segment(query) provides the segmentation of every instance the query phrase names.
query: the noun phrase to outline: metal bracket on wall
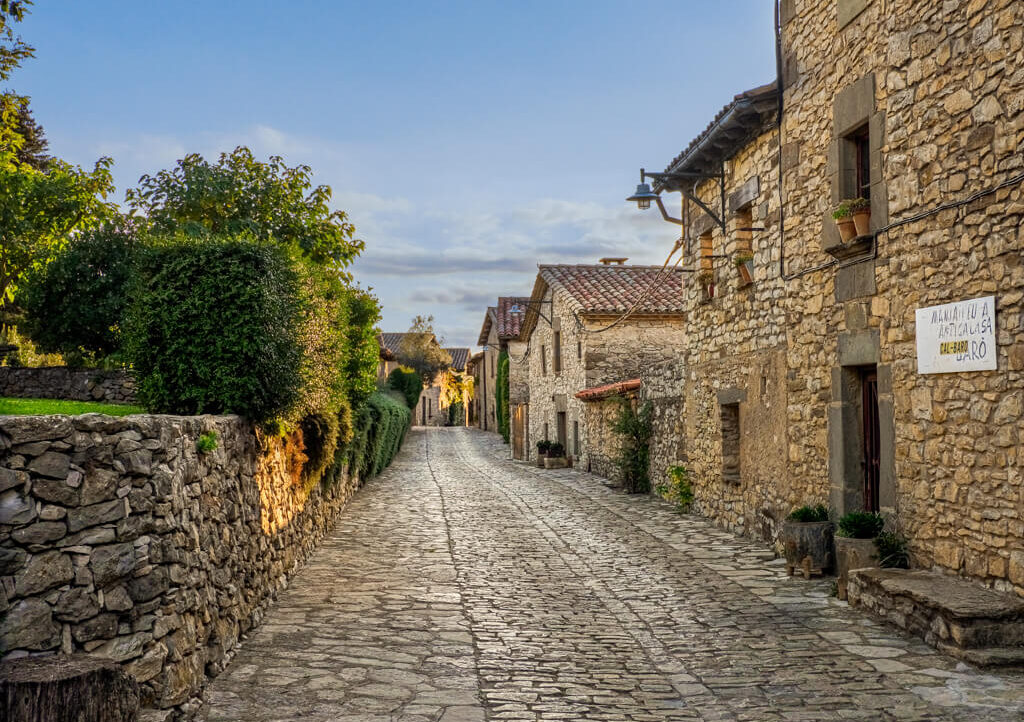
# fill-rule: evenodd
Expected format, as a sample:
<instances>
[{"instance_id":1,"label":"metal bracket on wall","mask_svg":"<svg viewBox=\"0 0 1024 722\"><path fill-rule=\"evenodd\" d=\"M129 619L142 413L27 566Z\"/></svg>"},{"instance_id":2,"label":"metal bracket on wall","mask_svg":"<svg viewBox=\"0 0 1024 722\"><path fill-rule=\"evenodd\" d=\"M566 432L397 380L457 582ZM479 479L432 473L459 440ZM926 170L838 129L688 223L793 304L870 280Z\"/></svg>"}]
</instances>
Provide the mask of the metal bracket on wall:
<instances>
[{"instance_id":1,"label":"metal bracket on wall","mask_svg":"<svg viewBox=\"0 0 1024 722\"><path fill-rule=\"evenodd\" d=\"M530 307L537 307L545 305L553 305L553 300L537 301L531 301L519 304L515 306L524 305ZM552 319L544 315L544 314L538 307L537 311L538 315L547 322L550 327L552 324ZM517 312L514 306L511 312Z\"/></svg>"},{"instance_id":2,"label":"metal bracket on wall","mask_svg":"<svg viewBox=\"0 0 1024 722\"><path fill-rule=\"evenodd\" d=\"M665 190L681 192L686 199L691 201L707 214L724 233L726 230L726 201L724 177L724 170L717 173L713 173L701 171L691 171L655 173L642 170L642 177L650 177ZM721 209L719 215L692 193L697 183L706 180L714 180L718 183Z\"/></svg>"}]
</instances>

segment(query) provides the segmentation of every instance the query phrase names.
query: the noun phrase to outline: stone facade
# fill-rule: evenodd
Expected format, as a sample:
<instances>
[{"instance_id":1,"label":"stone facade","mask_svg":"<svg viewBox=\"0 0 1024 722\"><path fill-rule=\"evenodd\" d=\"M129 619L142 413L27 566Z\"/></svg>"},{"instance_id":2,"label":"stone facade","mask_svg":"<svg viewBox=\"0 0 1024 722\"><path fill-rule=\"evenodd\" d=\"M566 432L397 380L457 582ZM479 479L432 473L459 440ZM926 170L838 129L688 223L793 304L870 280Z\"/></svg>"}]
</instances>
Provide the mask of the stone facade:
<instances>
[{"instance_id":1,"label":"stone facade","mask_svg":"<svg viewBox=\"0 0 1024 722\"><path fill-rule=\"evenodd\" d=\"M615 462L619 443L609 426L617 410L612 401L584 402L575 395L584 389L638 377L642 368L662 365L668 357L677 357L687 337L682 313L639 313L620 320L606 311L591 313L581 310L581 299L564 288L551 286L539 275L531 306L544 312L530 310L524 326L530 348L525 359L529 377L529 459L536 459L536 442L545 439L562 442L576 465L611 479L618 478L618 469ZM679 283L680 273L670 273L663 281L674 285ZM589 274L602 267L576 267ZM643 291L645 281L639 281L631 287ZM555 362L557 332L560 364ZM639 271L647 267L623 267Z\"/></svg>"},{"instance_id":2,"label":"stone facade","mask_svg":"<svg viewBox=\"0 0 1024 722\"><path fill-rule=\"evenodd\" d=\"M478 365L479 383L475 388L475 393L478 400L478 428L487 431L498 433L496 393L498 359L501 352L501 346L498 336L496 323L485 324L486 333L482 333L479 344L483 347L483 356ZM493 317L495 308L488 308L488 315Z\"/></svg>"},{"instance_id":3,"label":"stone facade","mask_svg":"<svg viewBox=\"0 0 1024 722\"><path fill-rule=\"evenodd\" d=\"M0 396L23 398L37 398L114 403L131 403L135 401L135 380L127 372L92 369L73 369L65 367L24 368L20 367L0 367Z\"/></svg>"},{"instance_id":4,"label":"stone facade","mask_svg":"<svg viewBox=\"0 0 1024 722\"><path fill-rule=\"evenodd\" d=\"M445 426L447 418L447 411L440 408L440 395L441 389L439 379L422 390L420 397L413 411L413 426Z\"/></svg>"},{"instance_id":5,"label":"stone facade","mask_svg":"<svg viewBox=\"0 0 1024 722\"><path fill-rule=\"evenodd\" d=\"M736 531L772 539L785 512L802 503L829 502L839 514L867 506L864 481L864 403L877 407L878 506L908 538L914 562L1024 592L1024 526L1019 513L1024 490L1019 451L1024 422L1024 266L1021 262L1024 158L1024 4L1010 0L979 0L970 3L786 0L782 2L783 110L781 136L775 122L721 155L727 205L724 231L687 203L683 214L689 221L686 265L708 275L687 277L686 304L690 334L686 349L685 458L695 484L697 509ZM915 309L995 295L997 370L921 375L917 372ZM872 235L842 245L829 213L840 199L870 193ZM708 162L696 142L667 169L687 170L687 163ZM719 184L707 180L696 187L697 196L717 210ZM753 255L753 284L744 284L731 259ZM739 423L738 474L732 474L729 430ZM863 148L862 163L854 163L852 148ZM713 135L721 114L702 137ZM875 384L876 402L864 395Z\"/></svg>"},{"instance_id":6,"label":"stone facade","mask_svg":"<svg viewBox=\"0 0 1024 722\"><path fill-rule=\"evenodd\" d=\"M181 704L198 692L206 676L216 675L227 663L240 636L259 622L268 603L329 529L356 485L346 477L326 491L320 485L307 494L297 482L280 439L261 439L249 424L237 417L107 416L91 414L75 417L0 417L0 657L85 652L119 661L141 683L144 705L165 708ZM218 434L218 448L205 454L196 451L197 437L212 430Z\"/></svg>"}]
</instances>

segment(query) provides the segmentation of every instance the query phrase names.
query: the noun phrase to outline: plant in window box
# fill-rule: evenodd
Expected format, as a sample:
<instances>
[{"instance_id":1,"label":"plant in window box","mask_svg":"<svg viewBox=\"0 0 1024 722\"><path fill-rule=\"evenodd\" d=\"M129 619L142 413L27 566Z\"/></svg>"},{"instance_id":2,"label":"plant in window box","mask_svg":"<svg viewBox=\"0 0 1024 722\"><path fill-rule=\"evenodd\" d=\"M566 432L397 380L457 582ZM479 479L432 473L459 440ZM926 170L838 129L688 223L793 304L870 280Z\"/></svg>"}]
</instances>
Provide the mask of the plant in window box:
<instances>
[{"instance_id":1,"label":"plant in window box","mask_svg":"<svg viewBox=\"0 0 1024 722\"><path fill-rule=\"evenodd\" d=\"M847 243L856 238L857 233L850 200L843 200L833 212L832 216L836 223L843 243Z\"/></svg>"},{"instance_id":2,"label":"plant in window box","mask_svg":"<svg viewBox=\"0 0 1024 722\"><path fill-rule=\"evenodd\" d=\"M831 569L834 563L834 526L829 517L829 510L824 504L813 506L805 505L794 510L788 515L781 529L780 537L784 546L787 572L791 577L796 569L801 569L805 579L809 579L812 573L821 574Z\"/></svg>"},{"instance_id":3,"label":"plant in window box","mask_svg":"<svg viewBox=\"0 0 1024 722\"><path fill-rule=\"evenodd\" d=\"M869 200L861 197L848 201L855 227L857 237L871 235L871 205Z\"/></svg>"},{"instance_id":4,"label":"plant in window box","mask_svg":"<svg viewBox=\"0 0 1024 722\"><path fill-rule=\"evenodd\" d=\"M742 287L753 283L753 256L748 253L740 253L734 257L733 262L740 274Z\"/></svg>"},{"instance_id":5,"label":"plant in window box","mask_svg":"<svg viewBox=\"0 0 1024 722\"><path fill-rule=\"evenodd\" d=\"M884 524L883 516L873 512L855 511L846 514L838 519L835 541L836 548L837 584L838 599L846 599L848 575L850 570L878 566L875 545L875 540L882 531Z\"/></svg>"},{"instance_id":6,"label":"plant in window box","mask_svg":"<svg viewBox=\"0 0 1024 722\"><path fill-rule=\"evenodd\" d=\"M544 461L544 465L546 469L562 468L566 468L568 464L566 459L564 446L560 443L556 442L552 442L548 449L547 456Z\"/></svg>"}]
</instances>

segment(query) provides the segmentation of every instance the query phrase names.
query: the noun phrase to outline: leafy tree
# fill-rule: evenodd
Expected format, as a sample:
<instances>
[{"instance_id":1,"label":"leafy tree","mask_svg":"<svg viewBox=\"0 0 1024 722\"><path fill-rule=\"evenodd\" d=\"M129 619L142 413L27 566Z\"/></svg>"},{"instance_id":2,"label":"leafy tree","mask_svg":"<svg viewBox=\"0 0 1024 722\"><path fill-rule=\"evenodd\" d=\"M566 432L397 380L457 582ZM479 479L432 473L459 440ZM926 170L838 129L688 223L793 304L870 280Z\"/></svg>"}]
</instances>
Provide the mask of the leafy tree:
<instances>
[{"instance_id":1,"label":"leafy tree","mask_svg":"<svg viewBox=\"0 0 1024 722\"><path fill-rule=\"evenodd\" d=\"M331 188L324 185L313 187L311 167L300 165L289 169L280 157L272 156L267 163L256 161L248 148L240 146L230 153L222 153L217 163L210 163L198 154L191 154L180 160L175 168L141 177L138 189L128 189L125 200L131 208L146 217L155 232L229 236L244 234L256 239L277 242L315 262L340 273L364 248L363 242L354 238L355 231L343 211L330 211Z\"/></svg>"},{"instance_id":2,"label":"leafy tree","mask_svg":"<svg viewBox=\"0 0 1024 722\"><path fill-rule=\"evenodd\" d=\"M632 400L620 396L615 399L619 405L618 413L611 427L621 438L621 446L617 460L625 490L629 493L647 493L650 489L649 464L650 441L652 434L652 420L653 408L651 402L647 401L637 408Z\"/></svg>"},{"instance_id":3,"label":"leafy tree","mask_svg":"<svg viewBox=\"0 0 1024 722\"><path fill-rule=\"evenodd\" d=\"M28 165L0 166L0 258L0 302L5 312L22 277L32 266L44 264L63 246L72 230L94 227L114 213L114 206L104 200L113 189L109 158L100 158L91 172L56 159L50 161L47 172L41 172Z\"/></svg>"},{"instance_id":4,"label":"leafy tree","mask_svg":"<svg viewBox=\"0 0 1024 722\"><path fill-rule=\"evenodd\" d=\"M399 363L417 372L425 386L432 384L440 372L450 368L452 361L451 356L441 348L433 329L434 317L417 315L408 331L402 340L397 355Z\"/></svg>"},{"instance_id":5,"label":"leafy tree","mask_svg":"<svg viewBox=\"0 0 1024 722\"><path fill-rule=\"evenodd\" d=\"M47 353L61 353L67 356L87 351L102 356L117 352L120 343L119 329L127 304L127 291L132 275L132 260L138 244L130 227L111 224L79 234L46 265L31 270L17 299L24 312L24 328L38 348Z\"/></svg>"},{"instance_id":6,"label":"leafy tree","mask_svg":"<svg viewBox=\"0 0 1024 722\"><path fill-rule=\"evenodd\" d=\"M379 347L376 328L381 318L380 304L377 298L367 290L350 286L347 290L346 302L347 306L346 351L344 374L347 386L347 397L352 408L359 408L376 389L376 382L379 359Z\"/></svg>"},{"instance_id":7,"label":"leafy tree","mask_svg":"<svg viewBox=\"0 0 1024 722\"><path fill-rule=\"evenodd\" d=\"M0 0L0 81L6 81L22 61L34 56L34 49L15 35L12 24L22 21L32 0ZM15 161L15 155L24 144L24 140L17 130L19 113L28 99L9 91L0 94L0 167L10 167Z\"/></svg>"},{"instance_id":8,"label":"leafy tree","mask_svg":"<svg viewBox=\"0 0 1024 722\"><path fill-rule=\"evenodd\" d=\"M48 143L43 128L35 119L26 99L19 107L15 119L14 131L21 137L21 144L16 153L16 163L27 165L39 171L44 171L48 169L51 158L48 154Z\"/></svg>"}]
</instances>

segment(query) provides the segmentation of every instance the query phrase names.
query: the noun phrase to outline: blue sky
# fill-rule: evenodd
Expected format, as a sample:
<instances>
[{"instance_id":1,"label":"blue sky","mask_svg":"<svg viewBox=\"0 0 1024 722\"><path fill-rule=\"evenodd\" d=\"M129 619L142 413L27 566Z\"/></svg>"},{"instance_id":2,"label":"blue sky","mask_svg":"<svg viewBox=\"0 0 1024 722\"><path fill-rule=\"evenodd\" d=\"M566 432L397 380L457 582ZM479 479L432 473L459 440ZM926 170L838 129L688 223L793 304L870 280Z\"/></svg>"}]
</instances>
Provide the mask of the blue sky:
<instances>
[{"instance_id":1,"label":"blue sky","mask_svg":"<svg viewBox=\"0 0 1024 722\"><path fill-rule=\"evenodd\" d=\"M12 87L31 96L36 119L45 127L54 154L87 165L103 154L114 157L119 200L140 175L169 167L188 151L211 156L244 143L258 153L312 166L318 182L332 186L335 206L348 212L368 250L352 269L362 284L373 287L384 305L383 330L404 331L415 313L432 313L448 345L475 345L485 309L499 295L529 294L539 262L589 263L604 255L628 255L633 263L661 263L678 234L676 228L623 202L637 182L639 166L661 170L736 93L774 78L773 3L768 0L615 2L588 0L442 2L238 1L173 2L40 0L18 31L38 52L12 78Z\"/></svg>"}]
</instances>

